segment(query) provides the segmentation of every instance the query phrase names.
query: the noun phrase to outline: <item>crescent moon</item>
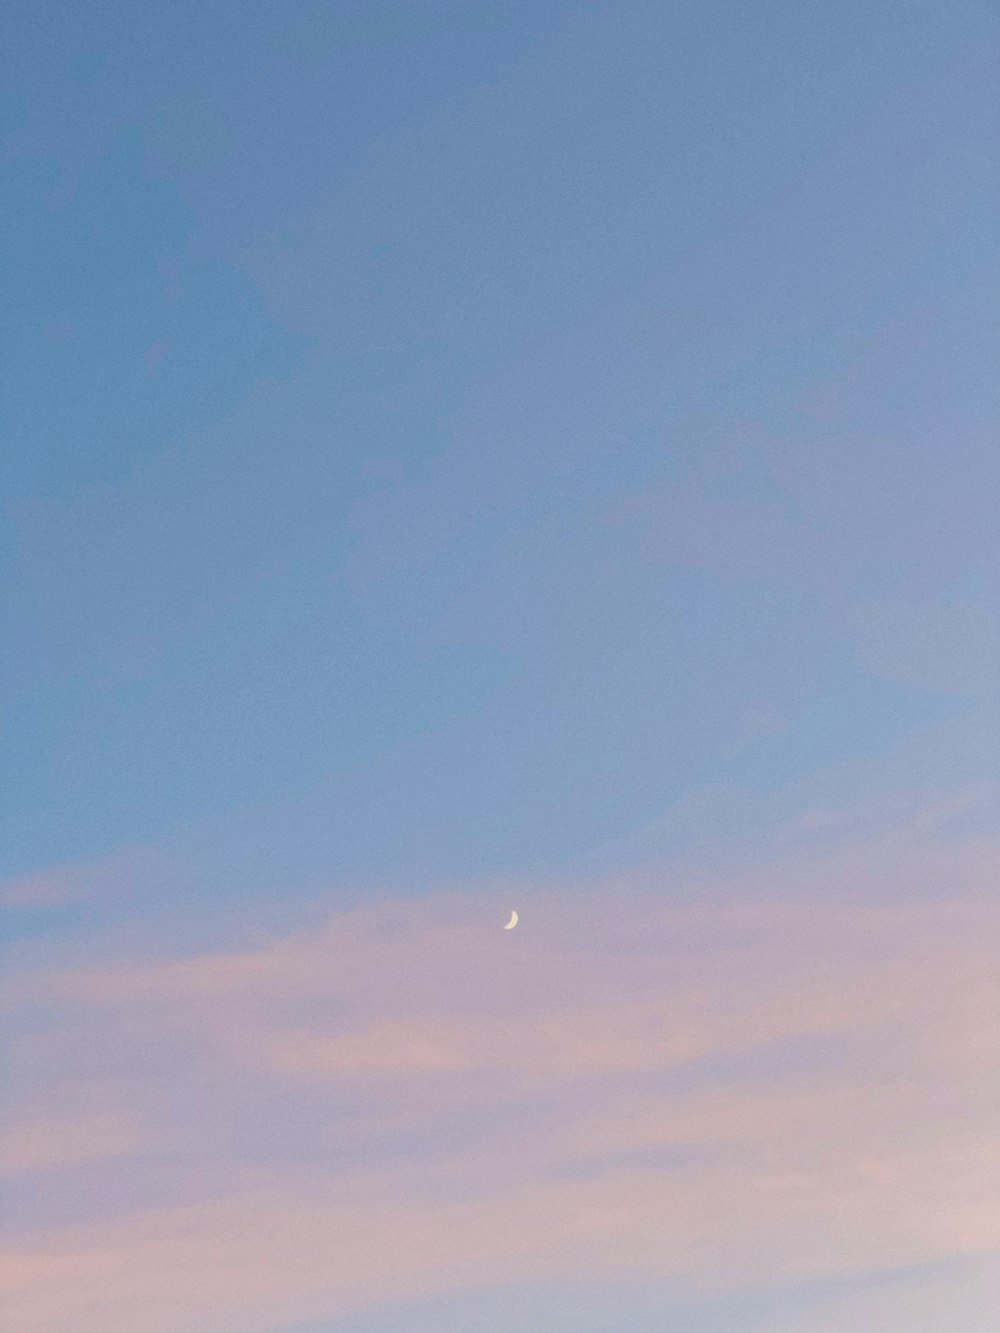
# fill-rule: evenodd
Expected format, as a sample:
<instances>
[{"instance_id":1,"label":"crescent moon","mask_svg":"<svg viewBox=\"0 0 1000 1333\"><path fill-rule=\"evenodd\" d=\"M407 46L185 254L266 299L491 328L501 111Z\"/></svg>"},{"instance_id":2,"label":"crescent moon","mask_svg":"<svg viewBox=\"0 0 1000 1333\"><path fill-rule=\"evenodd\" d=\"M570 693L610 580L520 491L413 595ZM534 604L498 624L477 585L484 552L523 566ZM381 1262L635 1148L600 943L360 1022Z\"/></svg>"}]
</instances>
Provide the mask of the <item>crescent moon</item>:
<instances>
[{"instance_id":1,"label":"crescent moon","mask_svg":"<svg viewBox=\"0 0 1000 1333\"><path fill-rule=\"evenodd\" d=\"M508 930L512 929L518 924L518 915L516 911L512 910L511 919L503 929Z\"/></svg>"}]
</instances>

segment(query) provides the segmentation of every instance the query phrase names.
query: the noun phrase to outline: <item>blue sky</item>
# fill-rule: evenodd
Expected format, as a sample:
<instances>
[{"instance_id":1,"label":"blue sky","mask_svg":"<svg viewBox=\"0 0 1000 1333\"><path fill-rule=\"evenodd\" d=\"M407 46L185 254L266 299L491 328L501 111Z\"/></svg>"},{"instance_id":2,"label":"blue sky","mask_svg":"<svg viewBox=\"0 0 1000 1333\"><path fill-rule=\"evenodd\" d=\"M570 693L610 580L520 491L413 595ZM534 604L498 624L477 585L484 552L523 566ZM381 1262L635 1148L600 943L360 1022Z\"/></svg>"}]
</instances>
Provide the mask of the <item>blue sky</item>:
<instances>
[{"instance_id":1,"label":"blue sky","mask_svg":"<svg viewBox=\"0 0 1000 1333\"><path fill-rule=\"evenodd\" d=\"M541 907L611 885L659 884L654 900L756 896L743 877L768 865L793 907L804 857L841 858L843 890L899 909L965 881L902 882L872 850L940 828L956 865L979 865L979 841L995 823L997 387L995 9L979 3L510 3L479 0L97 5L14 2L3 61L4 438L0 686L4 700L0 870L16 969L135 967L199 950L217 959L340 912L394 910L457 893L461 916L507 885ZM558 1266L539 1275L517 1327L551 1327L551 1301L574 1287ZM706 1287L706 1329L746 1328L752 1305ZM71 1164L27 1229L62 1225L57 1202L94 1187ZM420 1293L373 1276L371 1327ZM250 1324L224 1305L169 1316L213 1333ZM597 1329L623 1326L617 1275L593 1306ZM789 1327L806 1328L813 1272L804 1259ZM253 1326L268 1333L310 1316L277 1304ZM636 1324L669 1297L645 1271ZM903 1273L946 1256L891 1253L885 1264ZM162 1037L173 1021L167 1001L148 1021ZM669 1298L699 1328L683 1282Z\"/></svg>"}]
</instances>

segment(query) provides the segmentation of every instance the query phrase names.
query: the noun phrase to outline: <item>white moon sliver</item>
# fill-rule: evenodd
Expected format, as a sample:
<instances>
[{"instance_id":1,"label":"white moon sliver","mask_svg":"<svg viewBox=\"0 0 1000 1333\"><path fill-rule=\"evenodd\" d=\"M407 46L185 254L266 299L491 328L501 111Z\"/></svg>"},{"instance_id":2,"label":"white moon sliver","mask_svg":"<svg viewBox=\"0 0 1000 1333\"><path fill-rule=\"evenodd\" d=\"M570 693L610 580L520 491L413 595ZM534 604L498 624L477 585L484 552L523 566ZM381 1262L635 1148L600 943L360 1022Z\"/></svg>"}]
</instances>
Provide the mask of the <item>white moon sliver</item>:
<instances>
[{"instance_id":1,"label":"white moon sliver","mask_svg":"<svg viewBox=\"0 0 1000 1333\"><path fill-rule=\"evenodd\" d=\"M518 919L518 915L516 911L512 910L511 919L503 929L507 930L513 929L517 925Z\"/></svg>"}]
</instances>

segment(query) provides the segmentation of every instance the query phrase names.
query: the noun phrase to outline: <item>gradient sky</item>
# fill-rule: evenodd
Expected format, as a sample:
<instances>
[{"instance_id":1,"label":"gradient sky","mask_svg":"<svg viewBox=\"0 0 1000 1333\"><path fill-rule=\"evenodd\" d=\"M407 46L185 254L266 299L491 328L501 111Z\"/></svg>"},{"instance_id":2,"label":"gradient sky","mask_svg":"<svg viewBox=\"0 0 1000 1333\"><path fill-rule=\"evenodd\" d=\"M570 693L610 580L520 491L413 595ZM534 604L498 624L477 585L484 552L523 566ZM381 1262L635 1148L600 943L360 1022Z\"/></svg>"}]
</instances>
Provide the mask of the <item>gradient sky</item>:
<instances>
[{"instance_id":1,"label":"gradient sky","mask_svg":"<svg viewBox=\"0 0 1000 1333\"><path fill-rule=\"evenodd\" d=\"M973 0L616 0L258 0L117 4L10 0L3 54L3 371L0 886L7 941L4 1025L10 1074L0 1095L0 1305L14 1333L992 1333L1000 1236L997 754L1000 271L996 246L999 13Z\"/></svg>"}]
</instances>

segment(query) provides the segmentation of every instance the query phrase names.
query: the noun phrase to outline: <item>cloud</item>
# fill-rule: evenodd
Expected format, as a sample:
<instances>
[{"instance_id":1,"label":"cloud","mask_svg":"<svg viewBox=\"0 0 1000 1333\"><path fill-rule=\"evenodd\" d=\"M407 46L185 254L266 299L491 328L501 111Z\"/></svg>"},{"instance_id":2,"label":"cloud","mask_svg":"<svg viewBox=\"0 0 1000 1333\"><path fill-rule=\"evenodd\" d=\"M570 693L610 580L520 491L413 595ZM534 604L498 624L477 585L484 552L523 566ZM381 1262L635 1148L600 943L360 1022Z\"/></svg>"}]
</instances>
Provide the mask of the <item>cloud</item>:
<instances>
[{"instance_id":1,"label":"cloud","mask_svg":"<svg viewBox=\"0 0 1000 1333\"><path fill-rule=\"evenodd\" d=\"M519 887L519 930L503 932L512 885L355 907L246 949L148 961L135 957L28 970L9 978L13 1090L1 1139L26 1185L7 1210L13 1238L0 1289L16 1333L129 1329L131 1333L261 1333L296 1320L335 1319L510 1282L661 1288L664 1300L687 1301L980 1256L1000 1239L994 1109L998 1085L998 924L986 838L944 833L936 815L866 844L841 845L688 890L662 870L612 884ZM55 1115L52 1088L73 1114Z\"/></svg>"},{"instance_id":2,"label":"cloud","mask_svg":"<svg viewBox=\"0 0 1000 1333\"><path fill-rule=\"evenodd\" d=\"M44 908L106 901L122 898L134 892L137 885L147 888L155 883L164 881L171 872L176 873L177 868L168 864L163 858L147 849L129 848L108 859L53 866L40 871L12 878L0 884L0 905L10 908Z\"/></svg>"},{"instance_id":3,"label":"cloud","mask_svg":"<svg viewBox=\"0 0 1000 1333\"><path fill-rule=\"evenodd\" d=\"M137 1135L127 1121L108 1116L89 1117L67 1116L65 1110L54 1118L28 1120L0 1130L0 1175L13 1175L47 1170L90 1159L124 1154L137 1147Z\"/></svg>"}]
</instances>

